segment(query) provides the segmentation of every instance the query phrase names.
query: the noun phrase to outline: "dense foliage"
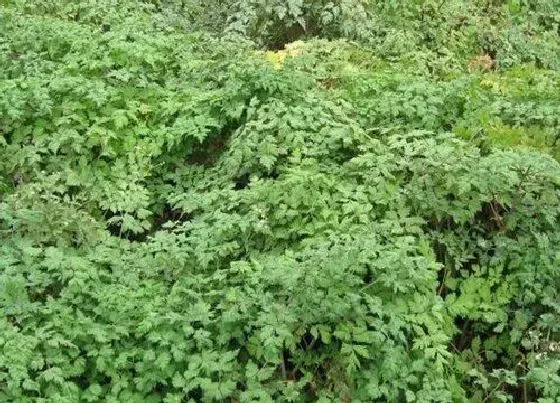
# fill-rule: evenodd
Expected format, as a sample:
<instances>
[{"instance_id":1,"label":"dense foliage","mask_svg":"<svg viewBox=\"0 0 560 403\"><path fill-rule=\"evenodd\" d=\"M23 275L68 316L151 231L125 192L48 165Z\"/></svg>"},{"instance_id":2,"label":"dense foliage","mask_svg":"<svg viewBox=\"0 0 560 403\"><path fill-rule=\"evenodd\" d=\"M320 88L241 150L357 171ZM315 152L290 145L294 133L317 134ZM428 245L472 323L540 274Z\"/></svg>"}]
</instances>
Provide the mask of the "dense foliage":
<instances>
[{"instance_id":1,"label":"dense foliage","mask_svg":"<svg viewBox=\"0 0 560 403\"><path fill-rule=\"evenodd\" d=\"M92 402L281 401L558 402L560 396L560 5L557 0L519 1L343 0L237 1L3 0L0 17L0 402Z\"/></svg>"}]
</instances>

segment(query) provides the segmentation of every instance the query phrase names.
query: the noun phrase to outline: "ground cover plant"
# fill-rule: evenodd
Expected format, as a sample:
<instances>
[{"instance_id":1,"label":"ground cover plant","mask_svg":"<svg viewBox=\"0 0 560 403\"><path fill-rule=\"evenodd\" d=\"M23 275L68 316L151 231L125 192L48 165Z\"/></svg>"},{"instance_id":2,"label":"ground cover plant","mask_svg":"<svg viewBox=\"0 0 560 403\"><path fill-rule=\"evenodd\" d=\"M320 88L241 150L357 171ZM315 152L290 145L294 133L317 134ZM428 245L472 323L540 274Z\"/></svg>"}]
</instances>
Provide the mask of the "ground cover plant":
<instances>
[{"instance_id":1,"label":"ground cover plant","mask_svg":"<svg viewBox=\"0 0 560 403\"><path fill-rule=\"evenodd\" d=\"M0 402L111 402L286 401L399 402L558 402L560 397L560 4L556 0L512 1L253 1L5 0L0 2Z\"/></svg>"}]
</instances>

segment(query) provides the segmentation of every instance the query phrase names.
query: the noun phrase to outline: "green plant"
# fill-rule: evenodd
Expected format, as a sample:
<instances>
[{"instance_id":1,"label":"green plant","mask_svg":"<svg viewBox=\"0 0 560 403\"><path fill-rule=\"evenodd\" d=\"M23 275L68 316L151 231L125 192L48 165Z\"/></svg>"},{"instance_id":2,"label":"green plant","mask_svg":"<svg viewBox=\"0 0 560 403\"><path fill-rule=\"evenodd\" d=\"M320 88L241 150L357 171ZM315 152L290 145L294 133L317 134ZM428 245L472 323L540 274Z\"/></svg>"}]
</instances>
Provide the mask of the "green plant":
<instances>
[{"instance_id":1,"label":"green plant","mask_svg":"<svg viewBox=\"0 0 560 403\"><path fill-rule=\"evenodd\" d=\"M273 2L216 3L213 12L199 2L100 0L85 3L5 1L0 9L0 335L0 401L78 402L288 401L553 402L559 400L560 340L560 173L557 120L559 79L553 54L546 63L524 51L507 59L496 56L509 45L504 34L536 21L534 37L555 48L553 2L343 2L338 6L317 2L295 2L283 10ZM359 40L310 40L265 53L257 48L282 46L302 17L309 35ZM484 43L498 61L495 70L468 71L468 61ZM211 24L230 18L226 36ZM489 28L497 37L478 38L479 27ZM234 29L246 40L232 40Z\"/></svg>"}]
</instances>

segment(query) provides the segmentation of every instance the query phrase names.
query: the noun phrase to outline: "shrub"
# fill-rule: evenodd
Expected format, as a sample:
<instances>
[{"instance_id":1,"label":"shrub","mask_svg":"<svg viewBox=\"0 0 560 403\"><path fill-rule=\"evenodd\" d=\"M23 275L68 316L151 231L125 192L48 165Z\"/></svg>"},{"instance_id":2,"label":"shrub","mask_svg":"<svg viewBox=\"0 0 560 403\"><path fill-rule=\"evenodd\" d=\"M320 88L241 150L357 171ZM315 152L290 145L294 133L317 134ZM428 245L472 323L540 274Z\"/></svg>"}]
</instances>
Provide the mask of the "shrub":
<instances>
[{"instance_id":1,"label":"shrub","mask_svg":"<svg viewBox=\"0 0 560 403\"><path fill-rule=\"evenodd\" d=\"M308 40L265 55L252 44L190 30L206 26L204 21L194 24L178 2L105 2L39 2L33 10L27 2L12 1L0 10L0 190L0 401L91 401L170 402L193 401L555 401L559 399L560 309L560 166L556 160L558 71L525 64L510 70L470 71L461 56L453 55L449 66L413 52L372 55L371 42ZM360 2L361 9L406 10L391 25L396 29L409 20L428 18L425 9L444 13L437 3L423 2L419 7L391 1L385 6ZM261 2L250 6L265 9L263 41L276 40L276 27L287 29L279 10ZM284 18L312 15L322 3L291 4ZM533 7L509 3L502 8L533 18L544 2ZM331 36L349 36L342 18L337 29ZM231 16L228 3L215 13ZM545 18L541 25L553 29L554 23Z\"/></svg>"}]
</instances>

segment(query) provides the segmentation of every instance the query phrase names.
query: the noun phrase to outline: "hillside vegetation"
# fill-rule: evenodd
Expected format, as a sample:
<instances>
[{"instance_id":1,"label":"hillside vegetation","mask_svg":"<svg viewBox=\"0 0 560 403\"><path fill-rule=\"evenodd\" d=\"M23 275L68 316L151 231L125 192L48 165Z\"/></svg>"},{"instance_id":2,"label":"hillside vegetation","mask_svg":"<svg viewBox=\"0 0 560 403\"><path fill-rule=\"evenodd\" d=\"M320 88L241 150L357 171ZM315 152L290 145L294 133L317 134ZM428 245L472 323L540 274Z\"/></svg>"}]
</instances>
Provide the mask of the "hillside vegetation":
<instances>
[{"instance_id":1,"label":"hillside vegetation","mask_svg":"<svg viewBox=\"0 0 560 403\"><path fill-rule=\"evenodd\" d=\"M0 0L0 401L5 402L399 402L559 402L560 396L560 4L559 0L338 0L143 0Z\"/></svg>"}]
</instances>

